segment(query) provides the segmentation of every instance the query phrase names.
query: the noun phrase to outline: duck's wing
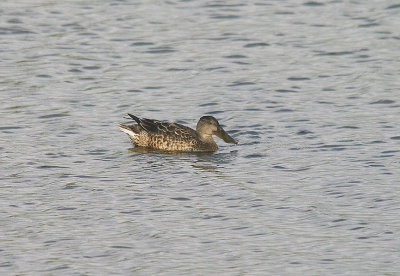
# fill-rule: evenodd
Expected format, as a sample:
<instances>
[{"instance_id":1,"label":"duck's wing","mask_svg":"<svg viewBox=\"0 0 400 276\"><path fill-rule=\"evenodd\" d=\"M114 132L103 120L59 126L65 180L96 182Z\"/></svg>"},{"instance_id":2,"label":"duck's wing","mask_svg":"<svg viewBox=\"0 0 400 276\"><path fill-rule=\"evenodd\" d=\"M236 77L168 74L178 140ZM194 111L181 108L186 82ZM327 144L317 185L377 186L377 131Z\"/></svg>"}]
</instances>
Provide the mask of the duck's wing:
<instances>
[{"instance_id":1,"label":"duck's wing","mask_svg":"<svg viewBox=\"0 0 400 276\"><path fill-rule=\"evenodd\" d=\"M174 123L164 122L158 120L142 118L139 118L131 114L128 114L131 118L135 120L141 128L148 132L156 134L160 134L164 135L168 137L174 137L182 139L189 139L197 135L196 131L188 127L178 124Z\"/></svg>"},{"instance_id":2,"label":"duck's wing","mask_svg":"<svg viewBox=\"0 0 400 276\"><path fill-rule=\"evenodd\" d=\"M157 133L160 129L160 128L163 123L163 122L156 120L151 119L141 118L138 117L128 113L129 116L138 123L138 125L146 131L149 132L153 132Z\"/></svg>"}]
</instances>

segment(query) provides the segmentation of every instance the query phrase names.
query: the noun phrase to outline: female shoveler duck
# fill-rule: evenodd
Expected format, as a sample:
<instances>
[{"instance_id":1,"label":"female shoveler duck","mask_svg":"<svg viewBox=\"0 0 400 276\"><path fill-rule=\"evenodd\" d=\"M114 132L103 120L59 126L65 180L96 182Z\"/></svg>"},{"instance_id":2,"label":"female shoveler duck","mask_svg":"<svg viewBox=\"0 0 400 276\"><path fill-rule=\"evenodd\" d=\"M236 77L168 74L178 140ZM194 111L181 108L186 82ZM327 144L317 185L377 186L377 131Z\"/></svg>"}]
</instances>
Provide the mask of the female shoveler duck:
<instances>
[{"instance_id":1,"label":"female shoveler duck","mask_svg":"<svg viewBox=\"0 0 400 276\"><path fill-rule=\"evenodd\" d=\"M213 134L225 141L227 143L237 144L237 142L222 128L214 117L210 116L202 116L197 124L196 130L177 123L171 123L150 119L139 118L131 114L127 114L138 124L130 125L118 124L119 129L128 135L134 145L161 150L172 151L197 152L210 152L215 151L219 148L212 137Z\"/></svg>"}]
</instances>

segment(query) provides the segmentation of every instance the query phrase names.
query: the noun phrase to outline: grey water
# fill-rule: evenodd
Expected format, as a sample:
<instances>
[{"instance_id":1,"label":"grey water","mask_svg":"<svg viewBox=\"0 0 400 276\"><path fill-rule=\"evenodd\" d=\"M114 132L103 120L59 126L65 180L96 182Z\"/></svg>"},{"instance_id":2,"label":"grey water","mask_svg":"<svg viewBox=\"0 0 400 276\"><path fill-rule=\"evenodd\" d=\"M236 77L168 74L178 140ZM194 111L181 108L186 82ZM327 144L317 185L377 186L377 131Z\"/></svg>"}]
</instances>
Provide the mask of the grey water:
<instances>
[{"instance_id":1,"label":"grey water","mask_svg":"<svg viewBox=\"0 0 400 276\"><path fill-rule=\"evenodd\" d=\"M0 4L0 275L399 275L400 267L400 6L399 1L234 1L140 1L128 0L24 1L2 0ZM141 117L177 122L194 128L201 115L213 115L240 144L231 146L218 139L219 150L213 154L172 154L135 148L125 134L118 130L116 122L129 122L125 117L128 112Z\"/></svg>"}]
</instances>

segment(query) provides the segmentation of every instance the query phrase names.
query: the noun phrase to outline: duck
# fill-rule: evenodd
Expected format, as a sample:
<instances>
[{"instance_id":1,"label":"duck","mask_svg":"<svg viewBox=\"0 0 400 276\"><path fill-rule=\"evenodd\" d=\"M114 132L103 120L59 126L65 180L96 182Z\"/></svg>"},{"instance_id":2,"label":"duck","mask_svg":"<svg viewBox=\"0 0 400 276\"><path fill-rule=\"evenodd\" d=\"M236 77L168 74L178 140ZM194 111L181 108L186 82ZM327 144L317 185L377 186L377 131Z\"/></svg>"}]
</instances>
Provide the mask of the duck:
<instances>
[{"instance_id":1,"label":"duck","mask_svg":"<svg viewBox=\"0 0 400 276\"><path fill-rule=\"evenodd\" d=\"M129 125L119 123L118 126L120 130L128 135L132 143L136 146L165 151L186 152L213 152L219 149L212 136L215 135L227 143L234 144L238 144L220 125L216 118L212 116L202 116L197 123L196 130L186 126L177 123L173 123L151 119L141 118L128 113L128 116L134 120L137 124Z\"/></svg>"}]
</instances>

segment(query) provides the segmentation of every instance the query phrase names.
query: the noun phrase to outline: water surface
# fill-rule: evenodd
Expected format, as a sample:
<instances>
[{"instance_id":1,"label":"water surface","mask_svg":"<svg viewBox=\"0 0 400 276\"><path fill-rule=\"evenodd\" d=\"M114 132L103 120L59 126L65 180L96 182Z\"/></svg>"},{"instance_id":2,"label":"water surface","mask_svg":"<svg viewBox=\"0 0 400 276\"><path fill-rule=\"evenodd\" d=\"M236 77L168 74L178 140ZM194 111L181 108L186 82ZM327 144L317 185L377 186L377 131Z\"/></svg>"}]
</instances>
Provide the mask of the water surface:
<instances>
[{"instance_id":1,"label":"water surface","mask_svg":"<svg viewBox=\"0 0 400 276\"><path fill-rule=\"evenodd\" d=\"M0 207L0 273L6 275L295 275L396 275L400 269L400 204L399 159L400 155L399 4L392 1L256 1L247 3L238 1L9 1L0 3ZM128 139L116 126L128 112L139 116L181 123L193 127L202 115L213 115L239 143L236 147L217 140L220 148L215 154L172 154L133 148Z\"/></svg>"}]
</instances>

